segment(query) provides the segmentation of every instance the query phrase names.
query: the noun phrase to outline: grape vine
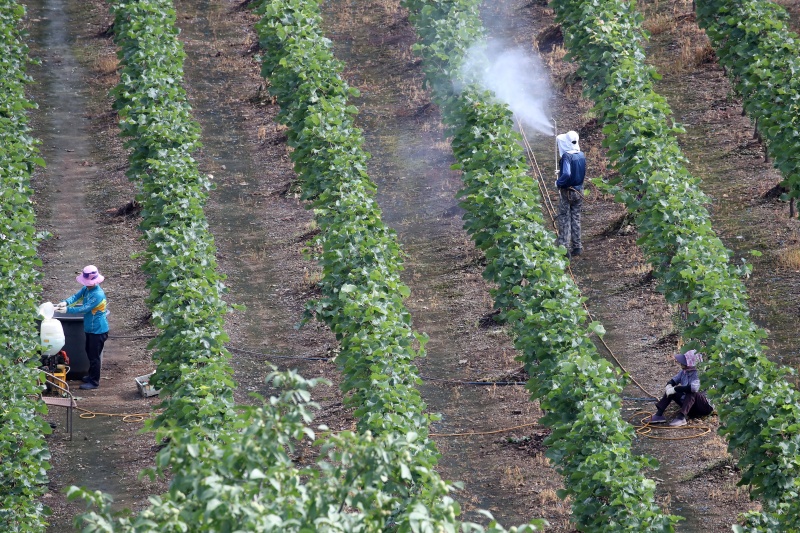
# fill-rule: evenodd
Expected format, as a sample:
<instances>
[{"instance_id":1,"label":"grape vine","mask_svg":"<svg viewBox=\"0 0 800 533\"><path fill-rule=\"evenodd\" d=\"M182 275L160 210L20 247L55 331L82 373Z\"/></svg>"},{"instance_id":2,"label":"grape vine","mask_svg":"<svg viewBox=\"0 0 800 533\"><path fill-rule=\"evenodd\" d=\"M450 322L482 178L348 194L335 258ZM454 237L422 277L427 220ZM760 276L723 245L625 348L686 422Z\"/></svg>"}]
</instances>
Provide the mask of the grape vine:
<instances>
[{"instance_id":1,"label":"grape vine","mask_svg":"<svg viewBox=\"0 0 800 533\"><path fill-rule=\"evenodd\" d=\"M484 531L477 525L457 522L458 506L448 495L451 487L434 472L435 449L427 438L427 419L414 384L419 380L409 359L419 352L413 349L409 318L401 303L408 290L398 279L399 250L391 232L381 224L363 166L365 155L346 141L359 140L358 132L344 119L355 112L340 99L330 99L309 115L306 139L293 153L319 148L338 160L351 161L350 183L338 177L339 168L313 167L314 161L329 161L324 153L297 168L318 168L321 179L313 203L323 234L320 245L326 276L322 283L325 299L310 304L310 311L325 318L342 342L342 367L359 422L359 431L328 436L316 464L298 467L293 456L298 442L316 437L309 425L316 405L310 402L310 389L320 380L305 380L294 372L274 373L267 380L281 391L256 407L239 407L237 412L225 411L226 390L219 411L188 413L185 406L196 405L195 390L205 409L208 380L168 345L155 344L164 351L159 358L160 384L174 398L160 417L158 436L169 436L171 442L158 454L157 472L173 474L168 494L152 498L150 507L135 517L113 516L108 496L73 488L71 494L91 501L98 509L80 517L85 531L361 531ZM177 300L164 309L157 306L175 282L186 271L155 270L156 261L166 268L183 259L186 244L165 246L155 228L167 228L183 219L173 206L177 200L183 213L195 214L189 199L198 198L191 163L155 181L170 150L196 145L196 137L180 87L180 47L156 42L174 40L174 13L168 0L116 3L115 31L122 33L123 79L117 92L124 134L133 136L131 175L143 180L144 230L149 242L147 269L153 278L150 302L163 337L180 313ZM319 34L314 24L316 4L273 2L265 7L264 29L273 40L282 34L282 24L301 14L307 38ZM313 58L326 67L337 65L318 41L303 43L290 53L310 52L303 74L313 74ZM203 300L182 311L218 322L214 310L224 309L213 300L206 310ZM148 67L171 64L168 80L161 80ZM178 225L185 238L199 239L204 236ZM209 340L195 322L192 339ZM540 520L511 531L535 531ZM154 144L160 138L179 139L172 144ZM492 523L486 530L499 533L506 530ZM338 80L338 70L329 70L322 74ZM175 117L162 130L163 117ZM323 203L326 196L337 198L333 204ZM312 136L328 133L322 142ZM198 252L188 260L203 259Z\"/></svg>"},{"instance_id":2,"label":"grape vine","mask_svg":"<svg viewBox=\"0 0 800 533\"><path fill-rule=\"evenodd\" d=\"M541 420L554 429L546 441L549 456L564 476L566 488L561 495L572 497L572 519L581 531L672 531L677 518L663 513L654 502L655 483L642 475L640 469L657 466L652 459L634 455L630 448L634 430L620 415L620 398L624 380L606 360L600 357L588 336L592 332L603 333L600 324L589 324L578 289L565 271L564 252L544 223L510 110L463 76L461 67L468 49L484 40L477 0L405 0L422 43L416 47L422 57L427 81L443 114L465 184L462 205L467 211L465 227L485 254L488 264L483 276L498 287L492 291L496 306L512 329L516 345L531 377L528 387L548 414Z\"/></svg>"},{"instance_id":3,"label":"grape vine","mask_svg":"<svg viewBox=\"0 0 800 533\"><path fill-rule=\"evenodd\" d=\"M661 283L659 288L671 303L688 303L689 325L683 333L689 347L701 348L709 357L705 370L722 424L719 432L726 437L742 471L742 484L752 485L752 496L761 498L765 512L748 514L746 523L757 530L788 531L800 529L800 506L796 497L800 482L800 393L784 379L789 370L778 367L766 357L761 342L767 334L753 323L746 305L747 294L739 277L750 272L747 264L737 269L730 264L730 254L712 229L709 214L703 205L709 202L699 189L697 179L689 174L675 136L684 130L670 120L670 109L665 99L653 91L653 80L658 76L644 61L641 15L625 0L553 0L552 5L565 30L565 43L572 57L579 59L579 74L585 82L585 94L596 103L594 110L603 120L605 140L614 169L619 171L621 178L611 185L619 198L636 217L640 245Z\"/></svg>"},{"instance_id":4,"label":"grape vine","mask_svg":"<svg viewBox=\"0 0 800 533\"><path fill-rule=\"evenodd\" d=\"M44 161L38 156L37 141L31 137L26 113L36 105L25 98L25 87L31 81L25 70L29 62L28 53L20 27L26 9L12 0L0 0L0 273L0 297L4 303L0 319L0 373L3 377L3 384L0 388L0 527L3 531L22 533L43 531L46 525L45 509L40 500L46 489L50 455L44 436L51 431L43 416L47 409L38 397L42 387L38 384L38 356L41 352L35 320L41 289L37 282L40 276L35 267L42 265L36 254L40 237L36 232L30 178L35 166L44 166Z\"/></svg>"},{"instance_id":5,"label":"grape vine","mask_svg":"<svg viewBox=\"0 0 800 533\"><path fill-rule=\"evenodd\" d=\"M774 3L762 0L706 0L697 2L696 10L699 23L704 27L715 48L720 63L726 67L736 92L742 96L745 111L755 122L775 166L783 175L783 185L789 189L789 198L800 198L800 137L797 133L797 118L800 114L800 42L797 34L790 32L786 25L788 16L784 8Z\"/></svg>"}]
</instances>

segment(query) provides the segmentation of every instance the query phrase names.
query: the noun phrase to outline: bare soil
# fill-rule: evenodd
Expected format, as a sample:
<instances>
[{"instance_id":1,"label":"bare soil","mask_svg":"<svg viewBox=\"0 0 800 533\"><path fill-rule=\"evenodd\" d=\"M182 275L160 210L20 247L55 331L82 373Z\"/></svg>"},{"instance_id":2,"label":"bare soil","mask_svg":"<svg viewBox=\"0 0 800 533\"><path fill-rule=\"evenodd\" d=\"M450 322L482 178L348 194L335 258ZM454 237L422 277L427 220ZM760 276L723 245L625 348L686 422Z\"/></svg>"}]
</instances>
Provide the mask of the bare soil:
<instances>
[{"instance_id":1,"label":"bare soil","mask_svg":"<svg viewBox=\"0 0 800 533\"><path fill-rule=\"evenodd\" d=\"M464 482L457 496L467 517L479 520L475 510L488 507L507 527L537 516L547 518L553 531L570 531L569 505L556 497L562 478L548 464L542 442L548 431L536 424L541 412L521 386L493 387L463 386L451 381L523 380L510 339L494 320L489 288L482 278L482 259L463 230L455 195L461 184L442 133L439 113L423 90L419 64L409 49L416 38L396 0L353 2L339 0L325 4L326 28L338 56L346 62L346 79L362 91L360 118L385 220L395 229L407 254L405 279L413 291L407 302L418 330L429 333L428 356L419 363L429 410L443 414L433 428L443 477ZM316 295L317 267L302 254L313 229L310 214L297 198L283 128L273 121L277 110L266 93L256 56L255 17L233 0L176 2L186 53L186 87L203 130L205 147L196 157L217 182L206 211L217 243L220 268L228 275L228 300L248 307L231 314L228 322L239 401L248 401L248 392L264 392L268 362L333 381L315 394L322 407L318 420L336 429L351 428L354 420L342 404L335 363L285 358L335 355L334 335L316 323L295 330L306 301ZM33 55L42 59L31 94L41 107L32 117L48 166L34 180L40 227L55 235L41 246L43 300L59 301L77 289L73 273L89 262L101 267L112 312L100 389L79 394L81 410L114 414L148 412L158 400L139 398L133 378L154 370L145 344L154 331L148 324L144 280L131 253L142 250L135 212L118 212L135 196L135 186L125 178L126 159L107 92L117 81L114 47L106 32L111 21L104 1L41 0L28 6ZM794 366L799 264L789 260L798 250L797 220L789 220L787 204L763 196L781 179L764 160L749 124L695 25L689 2L639 2L651 25L650 59L664 76L659 87L689 132L680 141L712 201L715 228L739 258L750 248L764 252L748 282L755 318L770 331L771 357ZM621 222L625 210L609 198L595 196L585 205L585 253L571 267L593 315L605 325L607 347L646 391L656 392L675 373L672 356L678 349L680 315L659 294L636 245L636 229ZM143 424L109 416L76 420L73 442L65 440L62 412L48 415L59 427L48 439L53 455L50 490L44 499L53 511L51 531L66 531L81 505L65 501L63 490L72 483L110 492L121 508L142 509L148 495L164 491L167 482L136 478L158 451L151 435L139 432ZM637 439L636 449L659 459L659 500L664 508L687 518L680 531L729 531L738 513L757 507L735 483L740 478L716 431L719 421L713 416L678 434L690 437L708 427L712 433L690 440ZM554 47L542 55L555 87L554 113L561 131L578 130L594 176L605 175L602 135L560 46L551 11L540 2L508 0L487 4L485 15L492 34L531 50L541 34ZM636 422L653 408L651 403L626 400L623 415ZM68 27L63 49L55 47L52 24L62 16ZM549 139L535 144L549 168ZM647 395L631 384L625 394L633 398ZM79 94L65 106L66 94Z\"/></svg>"}]
</instances>

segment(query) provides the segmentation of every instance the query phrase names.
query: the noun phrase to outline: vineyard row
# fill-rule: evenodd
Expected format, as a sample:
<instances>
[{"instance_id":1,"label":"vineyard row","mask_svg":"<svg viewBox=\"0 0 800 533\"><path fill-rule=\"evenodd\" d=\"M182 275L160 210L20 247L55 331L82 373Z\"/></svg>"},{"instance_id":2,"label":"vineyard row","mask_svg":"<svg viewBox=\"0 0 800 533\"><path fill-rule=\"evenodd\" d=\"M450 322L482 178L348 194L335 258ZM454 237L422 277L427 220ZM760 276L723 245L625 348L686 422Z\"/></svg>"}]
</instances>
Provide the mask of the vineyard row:
<instances>
[{"instance_id":1,"label":"vineyard row","mask_svg":"<svg viewBox=\"0 0 800 533\"><path fill-rule=\"evenodd\" d=\"M790 198L800 198L800 137L797 132L797 118L800 114L800 38L786 27L788 16L784 7L764 0L698 0L696 9L698 21L705 29L715 48L720 64L726 67L736 92L742 97L745 111L754 121L776 168L780 170L784 179L782 183L789 191Z\"/></svg>"},{"instance_id":2,"label":"vineyard row","mask_svg":"<svg viewBox=\"0 0 800 533\"><path fill-rule=\"evenodd\" d=\"M348 104L348 97L358 94L341 79L342 64L333 57L329 40L322 35L318 3L299 0L280 0L263 3L260 10L263 17L257 28L264 53L262 74L270 80L271 90L281 108L278 119L288 126L288 145L294 148L291 157L302 184L303 198L314 211L320 233L314 243L315 253L323 269L321 282L322 298L310 303L307 310L330 327L341 343L337 360L345 377L342 387L359 418L359 431L377 433L418 434L425 453L412 459L419 472L424 469L428 483L441 484L432 468L439 454L427 438L429 418L416 386L421 382L413 359L421 355L427 338L411 331L411 318L402 301L410 292L400 279L400 252L395 234L382 222L380 209L374 199L375 186L366 173L368 155L363 149L363 136L352 122L357 110ZM439 512L441 494L428 496L426 484L418 484L422 500ZM415 339L421 346L414 349Z\"/></svg>"},{"instance_id":3,"label":"vineyard row","mask_svg":"<svg viewBox=\"0 0 800 533\"><path fill-rule=\"evenodd\" d=\"M689 324L683 333L689 347L701 348L709 357L706 373L722 424L719 432L725 436L742 472L742 484L752 485L752 496L760 498L764 505L764 513L750 513L746 520L748 527L768 531L800 529L800 503L796 497L800 479L800 393L784 379L788 371L767 360L761 342L767 334L750 319L744 286L739 277L749 272L749 266L732 267L729 252L713 231L707 209L708 199L700 190L698 179L689 174L675 136L683 130L670 120L671 111L665 99L652 90L656 72L644 62L642 18L626 0L554 0L551 4L565 31L565 43L572 57L577 58L586 96L597 103L594 109L604 125L605 143L613 167L621 176L611 187L636 219L640 246L661 282L659 288L671 303L688 303Z\"/></svg>"},{"instance_id":4,"label":"vineyard row","mask_svg":"<svg viewBox=\"0 0 800 533\"><path fill-rule=\"evenodd\" d=\"M632 453L633 428L620 416L620 396L624 381L607 361L600 357L588 336L593 332L603 334L600 324L588 323L578 288L565 271L564 248L555 245L555 238L543 220L511 112L461 72L467 50L485 39L477 0L405 0L421 41L416 50L422 54L427 81L443 114L465 184L462 205L467 211L464 225L488 260L484 278L497 285L493 292L496 307L513 331L515 344L531 377L528 386L547 414L541 421L554 429L545 442L549 448L547 454L563 475L566 488L559 495L572 497L572 519L581 531L671 531L678 517L665 515L654 501L655 483L642 475L641 468L656 466L654 460Z\"/></svg>"},{"instance_id":5,"label":"vineyard row","mask_svg":"<svg viewBox=\"0 0 800 533\"><path fill-rule=\"evenodd\" d=\"M152 322L161 332L150 344L158 369L151 382L162 391L162 411L153 425L167 432L160 438L173 437L168 433L174 428L186 430L198 425L212 432L219 432L231 417L233 404L230 356L223 345L228 340L223 328L227 307L221 298L224 288L216 266L214 243L203 210L210 185L209 178L201 174L191 154L199 147L200 126L192 119L186 93L182 87L184 54L174 23L174 11L168 2L159 0L121 1L113 3L114 32L121 67L119 84L112 90L125 148L130 149L128 177L137 185L142 212L141 227L147 246L143 254L149 292L146 302L152 313Z\"/></svg>"},{"instance_id":6,"label":"vineyard row","mask_svg":"<svg viewBox=\"0 0 800 533\"><path fill-rule=\"evenodd\" d=\"M458 506L447 494L451 488L432 470L438 454L426 437L428 418L414 385L419 381L411 360L422 351L412 346L425 341L410 330L410 318L401 301L409 290L399 281L399 251L392 232L382 225L374 199L374 185L367 179L360 137L350 118L356 110L345 103L350 91L337 75L340 70L319 30L316 3L272 1L259 6L264 17L259 28L274 91L284 105L282 115L292 127L293 156L322 233L315 244L323 266L322 299L309 305L309 311L331 325L342 345L339 358L350 402L359 418L359 433L344 432L327 438L316 466L297 466L292 459L297 440L315 437L309 426L313 408L309 390L319 380L305 380L294 372L271 374L269 382L283 391L259 407L239 407L239 413L207 411L196 419L186 406L207 407L207 384L200 373L208 363L203 352L186 362L174 356L170 345L158 340L160 385L173 393L157 423L159 437L170 437L170 443L158 456L158 470L171 469L170 493L151 499L151 507L134 518L113 517L106 495L72 489L98 506L98 511L84 515L86 531L244 530L251 531L429 531L483 531L477 525L457 523ZM163 239L161 230L172 227L195 231L205 223L192 216L182 227L188 208L208 187L197 188L193 162L181 147L195 147L197 138L180 85L182 51L175 40L174 11L167 0L115 4L115 24L123 67L122 83L115 91L128 146L133 152L130 176L142 179L143 228L149 244L145 269L152 275L150 303L163 339L181 311L157 306L179 280L171 274L155 276L154 264L182 264L186 244ZM201 306L184 308L217 324L215 311L225 306ZM212 263L199 254L187 256L196 269ZM176 169L168 156L174 148L186 166ZM203 322L193 322L194 339L209 340L198 331ZM153 65L166 65L175 62L166 72L151 70ZM500 533L505 529L491 525L489 531ZM176 200L183 209L173 214ZM161 179L152 177L168 169ZM213 339L221 346L221 334ZM134 60L148 56L147 63ZM177 278L187 273L179 268Z\"/></svg>"},{"instance_id":7,"label":"vineyard row","mask_svg":"<svg viewBox=\"0 0 800 533\"><path fill-rule=\"evenodd\" d=\"M35 321L37 304L41 289L37 281L41 276L35 267L42 266L35 253L41 237L35 231L35 216L30 179L35 166L44 166L28 127L27 111L36 105L25 98L25 87L31 81L25 70L30 61L20 26L26 9L12 0L0 0L0 298L4 303L0 319L0 373L3 377L3 384L0 388L0 529L15 533L41 532L45 525L45 511L40 499L46 487L50 455L44 436L52 431L44 419L45 405L37 398L42 389L37 380L40 349Z\"/></svg>"}]
</instances>

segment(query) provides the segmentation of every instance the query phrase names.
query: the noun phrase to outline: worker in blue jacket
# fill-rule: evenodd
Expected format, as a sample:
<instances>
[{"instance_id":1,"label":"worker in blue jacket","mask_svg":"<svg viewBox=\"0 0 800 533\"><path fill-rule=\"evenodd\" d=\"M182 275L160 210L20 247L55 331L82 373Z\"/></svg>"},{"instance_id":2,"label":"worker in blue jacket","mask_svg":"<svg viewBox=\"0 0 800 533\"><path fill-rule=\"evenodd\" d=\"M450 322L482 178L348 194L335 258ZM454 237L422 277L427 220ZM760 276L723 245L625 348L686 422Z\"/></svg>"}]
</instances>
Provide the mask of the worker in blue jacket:
<instances>
[{"instance_id":1,"label":"worker in blue jacket","mask_svg":"<svg viewBox=\"0 0 800 533\"><path fill-rule=\"evenodd\" d=\"M558 228L558 238L555 244L565 246L569 256L577 256L582 253L581 232L581 212L583 200L583 190L586 165L585 154L580 150L578 132L570 131L556 137L559 154L559 162L558 177L555 184L560 196L559 211L557 220Z\"/></svg>"},{"instance_id":2,"label":"worker in blue jacket","mask_svg":"<svg viewBox=\"0 0 800 533\"><path fill-rule=\"evenodd\" d=\"M99 388L101 365L101 357L105 341L108 337L109 326L107 319L107 302L105 294L100 285L105 279L94 265L87 265L75 280L83 286L78 292L55 306L55 311L63 313L84 315L85 347L89 363L88 374L82 378L84 382L79 389L89 390Z\"/></svg>"}]
</instances>

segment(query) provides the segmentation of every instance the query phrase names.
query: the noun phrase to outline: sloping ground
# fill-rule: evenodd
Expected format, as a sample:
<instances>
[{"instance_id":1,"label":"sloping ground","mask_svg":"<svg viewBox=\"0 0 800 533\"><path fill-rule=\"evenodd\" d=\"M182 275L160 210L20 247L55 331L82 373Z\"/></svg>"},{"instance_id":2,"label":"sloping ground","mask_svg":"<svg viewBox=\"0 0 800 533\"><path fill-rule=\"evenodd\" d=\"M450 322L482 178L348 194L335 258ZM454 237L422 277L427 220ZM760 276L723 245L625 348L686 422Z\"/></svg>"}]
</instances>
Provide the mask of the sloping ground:
<instances>
[{"instance_id":1,"label":"sloping ground","mask_svg":"<svg viewBox=\"0 0 800 533\"><path fill-rule=\"evenodd\" d=\"M704 191L714 200L711 206L715 228L726 244L734 251L737 263L742 257L754 263L755 271L747 282L753 315L760 324L769 330L769 356L779 362L797 367L798 353L792 339L796 334L797 266L790 259L797 251L797 220L788 220L788 206L765 194L780 181L780 177L763 159L763 149L753 137L748 119L741 117L741 104L730 95L730 88L719 67L714 63L705 38L695 24L690 2L666 4L646 1L639 6L647 15L646 25L654 35L647 56L664 77L657 89L667 96L678 121L686 124L688 133L679 140L690 160L690 170L701 178ZM690 441L673 443L657 455L664 465L658 475L669 479L672 472L678 473L673 482L678 486L672 495L676 513L683 493L702 494L692 505L694 509L684 527L687 531L702 530L718 520L720 529L732 519L722 516L726 508L732 510L746 503L746 488L734 487L737 477L730 467L714 467L716 461L726 461L719 439L713 439L709 444ZM633 360L628 366L632 374L646 384L653 379L656 360L650 359L645 367ZM747 253L752 249L762 252L762 258L751 258ZM674 309L664 319L681 320ZM657 379L649 390L660 390ZM669 336L662 336L660 341L669 341Z\"/></svg>"},{"instance_id":2,"label":"sloping ground","mask_svg":"<svg viewBox=\"0 0 800 533\"><path fill-rule=\"evenodd\" d=\"M218 184L207 209L223 270L229 275L230 301L248 306L230 317L231 344L247 350L235 352L234 364L242 402L250 390L264 392L265 361L298 368L304 375L339 379L334 363L282 357L326 357L336 352L332 334L314 323L295 331L306 299L315 295L315 267L301 253L314 228L291 186L292 174L281 129L272 121L276 110L267 97L255 57L254 17L231 1L176 3L188 53L186 85L204 132L204 149L197 157ZM427 358L419 363L423 376L449 380L498 379L520 367L501 327L491 320L491 300L481 276L481 260L463 230L454 198L460 184L442 136L438 113L421 87L419 70L410 48L414 35L396 1L332 2L325 21L339 57L348 63L347 80L362 91L360 120L374 157L369 171L379 186L379 202L408 255L405 279L413 291L408 303L418 329L431 335ZM130 201L134 190L124 177L125 158L105 91L115 83L112 44L100 35L110 20L103 2L57 4L78 40L67 39L75 59L46 46L47 22L55 13L33 12L30 19L44 59L36 124L49 168L36 179L41 228L69 228L82 221L89 229L68 234L43 246L45 299L59 300L74 288L74 271L84 266L80 256L68 255L88 246L106 277L116 339L109 340L103 386L80 402L90 410L114 412L142 411L154 403L137 397L133 377L150 371L144 340L121 338L148 333L142 279L129 253L137 249L135 219L106 214ZM714 199L715 227L739 256L753 247L765 252L749 282L754 313L772 333L776 357L794 358L790 341L796 332L796 271L780 261L797 243L797 221L786 220L787 205L761 197L779 178L761 158L762 154L715 64L683 60L685 44L701 45L686 1L647 14L665 29L655 33L649 53L665 77L660 87L689 131L682 143L707 193ZM609 331L605 339L622 363L647 391L659 391L675 370L671 360L679 339L671 332L678 315L655 290L629 228L616 229L624 210L609 199L592 197L585 206L585 253L572 266L590 309ZM561 480L546 464L540 428L530 426L496 434L437 437L444 477L463 480L465 487L457 496L466 511L488 507L507 526L536 516L548 518L554 531L570 531L567 506L555 496ZM49 503L55 509L52 531L64 531L78 508L65 506L59 491L72 481L112 492L136 510L161 487L134 478L156 450L151 436L134 434L141 424L106 423L79 421L73 444L50 438L55 457ZM664 506L689 519L678 528L683 531L728 531L737 514L751 507L718 437L676 441L641 439L639 449L658 458L663 466L655 474ZM474 387L430 381L422 388L431 409L445 415L435 429L445 435L496 431L536 422L540 412L521 387ZM559 48L544 55L559 95L553 109L561 131L580 130L593 177L605 173L599 133ZM510 0L486 5L490 31L530 50L536 36L552 27L552 13L539 3ZM323 410L319 420L338 430L352 424L336 387L317 391ZM72 112L60 119L71 136L45 136L56 112ZM67 70L76 76L73 86L55 86L43 77ZM90 211L74 221L58 218L74 212L73 204L81 203ZM59 107L61 95L86 90L83 99ZM63 179L73 180L68 190L84 202L57 194ZM535 144L544 162L551 157L548 138ZM628 401L626 415L635 415L646 403ZM644 395L631 385L630 397ZM703 423L716 430L715 418Z\"/></svg>"},{"instance_id":3,"label":"sloping ground","mask_svg":"<svg viewBox=\"0 0 800 533\"><path fill-rule=\"evenodd\" d=\"M637 237L633 228L621 223L624 209L607 198L591 197L584 206L585 253L574 262L573 269L579 285L588 299L589 309L607 329L606 342L620 362L646 391L657 393L663 389L663 385L677 370L671 356L678 350L679 337L673 333L680 318L678 310L670 307L656 291L656 285L635 243ZM677 526L681 531L728 531L737 514L750 507L746 494L735 489L731 482L719 486L718 480L706 472L727 463L724 442L714 434L718 421L713 417L694 428L678 433L659 431L653 434L657 439L641 438L636 449L658 458L661 468L652 475L658 481L664 507L688 519ZM601 144L603 138L586 102L579 97L581 85L573 76L574 66L561 60L564 51L556 44L555 50L541 54L551 73L551 78L558 90L553 113L561 131L574 129L580 132L582 149L587 153L590 176L609 176ZM552 13L546 7L520 2L495 3L494 15L506 22L500 27L506 40L527 47L531 41L541 42L539 36L554 35ZM625 416L637 422L653 411L652 402L625 402ZM672 441L661 439L695 435L702 432L707 426L713 433L698 439ZM633 384L626 389L628 397L641 398L647 395ZM671 5L664 7L671 19L679 19L684 15ZM694 489L707 496L699 498L692 497L686 490L690 478ZM730 466L722 466L729 480L734 480L738 477ZM669 67L661 73L667 78L680 73ZM540 153L547 157L546 148L539 148Z\"/></svg>"},{"instance_id":4,"label":"sloping ground","mask_svg":"<svg viewBox=\"0 0 800 533\"><path fill-rule=\"evenodd\" d=\"M776 3L785 7L789 13L791 18L790 21L790 26L795 33L800 32L800 3L796 0L780 0Z\"/></svg>"},{"instance_id":5,"label":"sloping ground","mask_svg":"<svg viewBox=\"0 0 800 533\"><path fill-rule=\"evenodd\" d=\"M98 22L93 23L85 4L45 0L28 4L28 21L31 38L31 55L41 60L41 65L30 70L36 82L30 91L40 107L32 115L36 135L42 140L42 154L48 166L33 176L38 228L53 234L39 249L43 263L42 300L57 302L78 291L75 275L87 264L96 264L107 279L103 285L109 301L111 335L104 349L104 362L100 388L94 391L78 391L79 382L71 382L80 410L74 416L74 440L68 442L63 409L55 408L47 417L59 426L47 440L53 455L49 489L44 501L53 509L50 531L66 531L81 506L66 504L63 491L74 483L108 491L118 502L120 507L141 505L159 485L137 481L138 472L150 465L154 446L152 437L137 434L142 422L123 423L121 417L78 418L96 413L147 413L155 401L139 399L134 378L147 373L153 368L145 349L148 330L143 304L144 284L136 262L130 256L139 246L135 220L115 213L133 197L133 188L124 176L125 158L115 139L115 125L104 94L113 70L98 64L88 66L83 55L111 54L105 41L91 38L103 28ZM86 24L78 27L74 20L85 20Z\"/></svg>"},{"instance_id":6,"label":"sloping ground","mask_svg":"<svg viewBox=\"0 0 800 533\"><path fill-rule=\"evenodd\" d=\"M753 316L759 325L769 330L770 357L795 369L800 361L800 353L794 341L796 330L794 326L800 304L796 288L800 282L800 239L798 221L790 219L788 203L779 200L774 189L781 179L780 173L764 160L764 146L755 138L751 121L742 114L741 102L735 97L722 69L714 63L714 56L704 32L698 29L688 5L685 9L671 17L671 25L653 25L654 35L650 54L654 65L662 72L675 71L660 82L659 89L669 100L677 120L686 126L687 134L680 139L682 148L690 160L690 171L702 178L703 191L713 200L711 208L715 230L736 256L754 264L754 273L747 282ZM760 257L750 257L749 250L758 250L764 254ZM650 21L660 16L653 12Z\"/></svg>"},{"instance_id":7,"label":"sloping ground","mask_svg":"<svg viewBox=\"0 0 800 533\"><path fill-rule=\"evenodd\" d=\"M568 507L555 497L561 478L548 467L540 447L530 447L527 455L518 452L533 434L541 438L550 431L535 424L541 413L521 386L459 386L447 381L496 381L516 372L521 366L513 360L513 346L498 324L494 323L488 285L481 279L482 261L463 229L456 194L462 185L458 174L449 168L453 161L449 145L443 140L440 117L421 88L421 72L410 51L416 36L395 2L331 2L325 12L327 29L338 58L347 63L346 78L361 91L359 125L366 131L367 149L373 155L369 172L379 186L378 199L386 220L397 232L407 256L405 279L413 291L408 304L418 328L430 335L426 358L418 363L427 380L422 391L431 411L441 413L443 419L434 425L434 437L442 453L441 470L444 477L464 482L458 498L470 518L481 519L474 511L481 508L492 510L506 524L516 524L535 516L546 517L554 527L567 528Z\"/></svg>"}]
</instances>

